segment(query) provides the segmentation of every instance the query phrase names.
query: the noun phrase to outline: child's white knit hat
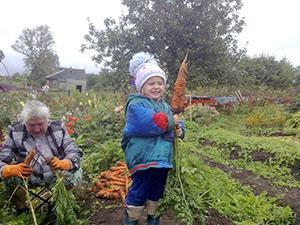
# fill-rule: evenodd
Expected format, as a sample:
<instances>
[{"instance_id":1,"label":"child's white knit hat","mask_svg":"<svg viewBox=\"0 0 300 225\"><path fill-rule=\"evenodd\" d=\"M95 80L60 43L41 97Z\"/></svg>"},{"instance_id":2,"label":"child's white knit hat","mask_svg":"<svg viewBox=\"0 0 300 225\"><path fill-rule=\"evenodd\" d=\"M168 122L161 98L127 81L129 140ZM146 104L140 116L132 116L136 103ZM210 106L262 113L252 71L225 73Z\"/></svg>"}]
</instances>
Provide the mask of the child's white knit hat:
<instances>
[{"instance_id":1,"label":"child's white knit hat","mask_svg":"<svg viewBox=\"0 0 300 225\"><path fill-rule=\"evenodd\" d=\"M135 84L138 91L141 92L141 90L145 82L152 77L157 76L162 78L165 84L167 79L165 74L164 72L159 66L157 62L151 54L144 52L140 52L133 55L133 56L129 63L129 71L131 76L135 77Z\"/></svg>"}]
</instances>

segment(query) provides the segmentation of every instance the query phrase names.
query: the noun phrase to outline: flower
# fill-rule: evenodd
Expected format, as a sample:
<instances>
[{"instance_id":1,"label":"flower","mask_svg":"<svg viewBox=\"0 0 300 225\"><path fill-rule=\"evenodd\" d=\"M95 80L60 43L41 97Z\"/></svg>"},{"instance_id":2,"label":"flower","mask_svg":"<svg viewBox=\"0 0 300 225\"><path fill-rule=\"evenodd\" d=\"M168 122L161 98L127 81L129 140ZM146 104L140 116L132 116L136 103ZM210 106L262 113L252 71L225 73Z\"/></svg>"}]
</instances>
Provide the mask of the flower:
<instances>
[{"instance_id":1,"label":"flower","mask_svg":"<svg viewBox=\"0 0 300 225\"><path fill-rule=\"evenodd\" d=\"M73 121L70 121L66 123L66 126L69 127L73 127Z\"/></svg>"},{"instance_id":2,"label":"flower","mask_svg":"<svg viewBox=\"0 0 300 225\"><path fill-rule=\"evenodd\" d=\"M67 131L68 134L71 135L75 133L74 129L68 128Z\"/></svg>"}]
</instances>

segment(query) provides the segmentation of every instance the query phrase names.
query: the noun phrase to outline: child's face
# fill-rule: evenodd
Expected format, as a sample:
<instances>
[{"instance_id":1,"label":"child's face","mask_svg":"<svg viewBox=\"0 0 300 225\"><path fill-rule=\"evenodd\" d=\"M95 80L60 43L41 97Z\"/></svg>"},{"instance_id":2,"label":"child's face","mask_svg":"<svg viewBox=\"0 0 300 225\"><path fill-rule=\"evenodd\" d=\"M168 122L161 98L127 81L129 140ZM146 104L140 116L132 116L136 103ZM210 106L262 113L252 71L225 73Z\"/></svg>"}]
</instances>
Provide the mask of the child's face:
<instances>
[{"instance_id":1,"label":"child's face","mask_svg":"<svg viewBox=\"0 0 300 225\"><path fill-rule=\"evenodd\" d=\"M147 80L143 86L142 91L142 93L144 96L154 100L158 100L163 96L165 91L165 87L164 80L160 77L151 77L151 78Z\"/></svg>"}]
</instances>

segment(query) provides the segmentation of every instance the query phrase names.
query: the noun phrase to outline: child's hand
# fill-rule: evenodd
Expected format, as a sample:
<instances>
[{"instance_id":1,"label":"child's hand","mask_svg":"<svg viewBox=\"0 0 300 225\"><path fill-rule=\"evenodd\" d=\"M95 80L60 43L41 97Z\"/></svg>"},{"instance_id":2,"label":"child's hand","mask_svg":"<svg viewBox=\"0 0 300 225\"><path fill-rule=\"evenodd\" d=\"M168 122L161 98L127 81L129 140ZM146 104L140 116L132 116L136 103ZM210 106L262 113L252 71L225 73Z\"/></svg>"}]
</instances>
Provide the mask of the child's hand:
<instances>
[{"instance_id":1,"label":"child's hand","mask_svg":"<svg viewBox=\"0 0 300 225\"><path fill-rule=\"evenodd\" d=\"M182 137L183 133L183 131L180 127L176 127L175 133L176 137Z\"/></svg>"},{"instance_id":2,"label":"child's hand","mask_svg":"<svg viewBox=\"0 0 300 225\"><path fill-rule=\"evenodd\" d=\"M176 137L181 138L179 139L183 139L185 135L184 122L181 120L179 120L178 125L176 125L175 133Z\"/></svg>"},{"instance_id":3,"label":"child's hand","mask_svg":"<svg viewBox=\"0 0 300 225\"><path fill-rule=\"evenodd\" d=\"M175 114L173 115L174 121L175 126L178 126L179 122L180 118L179 120L179 115L177 114Z\"/></svg>"}]
</instances>

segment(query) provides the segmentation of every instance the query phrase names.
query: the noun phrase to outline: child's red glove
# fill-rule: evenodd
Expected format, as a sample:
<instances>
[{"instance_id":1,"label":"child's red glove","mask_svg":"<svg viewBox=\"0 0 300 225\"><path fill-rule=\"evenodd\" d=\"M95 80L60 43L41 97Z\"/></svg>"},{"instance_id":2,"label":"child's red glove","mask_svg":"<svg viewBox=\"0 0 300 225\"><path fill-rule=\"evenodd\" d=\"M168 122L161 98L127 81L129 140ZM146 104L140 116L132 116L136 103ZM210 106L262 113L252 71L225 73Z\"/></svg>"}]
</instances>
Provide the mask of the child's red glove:
<instances>
[{"instance_id":1,"label":"child's red glove","mask_svg":"<svg viewBox=\"0 0 300 225\"><path fill-rule=\"evenodd\" d=\"M157 112L159 113L154 114L152 118L155 124L160 128L165 130L166 128L167 130L168 124L168 118L166 114L162 112Z\"/></svg>"}]
</instances>

